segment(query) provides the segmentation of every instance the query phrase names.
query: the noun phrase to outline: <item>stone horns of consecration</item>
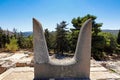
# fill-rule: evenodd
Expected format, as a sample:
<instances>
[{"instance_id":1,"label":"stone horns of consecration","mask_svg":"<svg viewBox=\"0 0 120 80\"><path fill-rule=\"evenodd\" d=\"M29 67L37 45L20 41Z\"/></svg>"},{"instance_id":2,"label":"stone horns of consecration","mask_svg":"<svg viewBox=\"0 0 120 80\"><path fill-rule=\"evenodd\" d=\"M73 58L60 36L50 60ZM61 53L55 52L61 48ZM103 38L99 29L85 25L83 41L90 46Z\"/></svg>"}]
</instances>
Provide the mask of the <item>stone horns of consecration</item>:
<instances>
[{"instance_id":1,"label":"stone horns of consecration","mask_svg":"<svg viewBox=\"0 0 120 80\"><path fill-rule=\"evenodd\" d=\"M68 80L70 79L74 80L78 80L82 79L89 80L90 70L90 65L91 49L91 35L92 25L92 21L93 20L89 19L86 21L85 22L82 26L79 33L77 44L74 57L71 59L70 63L62 64L57 63L53 62L52 61L49 57L48 50L46 43L45 37L44 34L42 27L42 26L34 17L33 19L33 39L34 55L34 79L37 80L47 79L54 78L58 78L56 79L60 78L59 80L64 78ZM77 78L75 79L72 78Z\"/></svg>"}]
</instances>

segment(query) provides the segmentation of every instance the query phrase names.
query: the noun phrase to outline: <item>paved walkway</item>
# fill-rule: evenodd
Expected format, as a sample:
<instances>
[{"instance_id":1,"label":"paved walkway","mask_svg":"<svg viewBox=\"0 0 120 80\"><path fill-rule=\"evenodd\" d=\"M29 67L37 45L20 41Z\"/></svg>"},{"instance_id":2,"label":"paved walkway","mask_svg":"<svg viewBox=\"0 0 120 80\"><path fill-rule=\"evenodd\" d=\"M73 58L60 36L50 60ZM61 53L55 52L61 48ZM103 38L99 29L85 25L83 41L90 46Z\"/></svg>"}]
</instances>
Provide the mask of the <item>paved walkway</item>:
<instances>
[{"instance_id":1,"label":"paved walkway","mask_svg":"<svg viewBox=\"0 0 120 80\"><path fill-rule=\"evenodd\" d=\"M120 80L120 75L114 72L107 69L102 66L97 62L92 60L91 63L90 76L91 80Z\"/></svg>"},{"instance_id":2,"label":"paved walkway","mask_svg":"<svg viewBox=\"0 0 120 80\"><path fill-rule=\"evenodd\" d=\"M15 68L12 68L8 70L2 74L0 76L0 80L33 80L34 76L34 68L32 67L19 67ZM95 61L91 61L91 67L90 76L91 80L120 80L120 75L116 73L109 70L108 70L96 62Z\"/></svg>"}]
</instances>

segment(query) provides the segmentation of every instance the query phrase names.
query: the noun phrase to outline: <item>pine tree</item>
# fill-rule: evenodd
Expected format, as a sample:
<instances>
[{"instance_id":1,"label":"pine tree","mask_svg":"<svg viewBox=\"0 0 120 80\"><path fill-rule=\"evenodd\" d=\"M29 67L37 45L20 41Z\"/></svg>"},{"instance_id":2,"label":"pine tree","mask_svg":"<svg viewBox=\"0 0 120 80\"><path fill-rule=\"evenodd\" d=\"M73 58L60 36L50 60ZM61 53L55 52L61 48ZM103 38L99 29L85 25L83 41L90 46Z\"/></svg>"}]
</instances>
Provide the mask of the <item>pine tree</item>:
<instances>
[{"instance_id":1,"label":"pine tree","mask_svg":"<svg viewBox=\"0 0 120 80\"><path fill-rule=\"evenodd\" d=\"M48 29L45 29L45 34L44 32L45 36L46 42L47 43L48 51L50 50L50 33Z\"/></svg>"},{"instance_id":2,"label":"pine tree","mask_svg":"<svg viewBox=\"0 0 120 80\"><path fill-rule=\"evenodd\" d=\"M3 31L1 27L0 28L0 48L2 48L2 37Z\"/></svg>"},{"instance_id":3,"label":"pine tree","mask_svg":"<svg viewBox=\"0 0 120 80\"><path fill-rule=\"evenodd\" d=\"M57 24L56 33L56 45L57 53L59 53L63 54L64 53L62 52L67 50L67 42L66 33L67 35L66 26L69 24L66 24L66 21L63 21L59 24Z\"/></svg>"},{"instance_id":4,"label":"pine tree","mask_svg":"<svg viewBox=\"0 0 120 80\"><path fill-rule=\"evenodd\" d=\"M118 35L117 39L117 43L120 45L120 29Z\"/></svg>"}]
</instances>

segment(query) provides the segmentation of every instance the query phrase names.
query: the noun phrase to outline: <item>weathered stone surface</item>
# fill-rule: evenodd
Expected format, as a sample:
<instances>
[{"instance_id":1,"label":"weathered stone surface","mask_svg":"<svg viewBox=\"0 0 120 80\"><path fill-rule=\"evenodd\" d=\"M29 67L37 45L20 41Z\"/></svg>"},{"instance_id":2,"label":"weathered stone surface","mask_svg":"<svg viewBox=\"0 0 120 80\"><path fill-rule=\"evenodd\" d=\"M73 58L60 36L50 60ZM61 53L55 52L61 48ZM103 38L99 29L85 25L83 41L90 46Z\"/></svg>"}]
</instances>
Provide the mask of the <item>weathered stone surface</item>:
<instances>
[{"instance_id":1,"label":"weathered stone surface","mask_svg":"<svg viewBox=\"0 0 120 80\"><path fill-rule=\"evenodd\" d=\"M33 19L33 27L34 25L33 30L33 34L34 36L33 37L34 41L33 39L34 46L33 44L34 48L34 51L35 55L34 53L35 58L33 59L35 59L35 63L40 63L38 64L42 63L46 63L49 62L49 56L47 47L44 35L43 31L42 26L36 19Z\"/></svg>"},{"instance_id":2,"label":"weathered stone surface","mask_svg":"<svg viewBox=\"0 0 120 80\"><path fill-rule=\"evenodd\" d=\"M91 32L92 24L92 20L90 20L90 19L85 22L82 27L81 31L80 31L78 40L76 49L75 56L69 61L71 62L61 64L57 63L56 63L50 59L49 58L48 50L47 47L45 39L43 32L42 25L35 19L33 19L33 27L34 49L34 53L35 67L34 65L35 69L34 74L35 80L42 79L51 78L55 78L59 79L58 78L62 79L67 78L65 79L69 78L74 79L72 78L81 79L89 79L90 71L90 63L91 47Z\"/></svg>"},{"instance_id":3,"label":"weathered stone surface","mask_svg":"<svg viewBox=\"0 0 120 80\"><path fill-rule=\"evenodd\" d=\"M78 40L75 53L74 57L78 64L79 68L77 69L81 69L80 72L81 73L85 74L86 77L88 77L90 73L90 64L91 50L91 36L92 24L92 20L88 19L90 20L88 20L83 24L78 37Z\"/></svg>"}]
</instances>

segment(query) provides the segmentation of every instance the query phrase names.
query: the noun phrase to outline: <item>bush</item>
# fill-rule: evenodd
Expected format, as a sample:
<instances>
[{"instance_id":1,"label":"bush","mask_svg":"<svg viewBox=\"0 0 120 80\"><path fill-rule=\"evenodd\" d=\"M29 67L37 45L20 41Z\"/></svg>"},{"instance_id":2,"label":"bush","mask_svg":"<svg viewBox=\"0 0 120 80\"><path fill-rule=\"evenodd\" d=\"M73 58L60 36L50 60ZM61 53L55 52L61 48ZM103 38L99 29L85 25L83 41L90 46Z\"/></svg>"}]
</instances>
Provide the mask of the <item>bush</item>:
<instances>
[{"instance_id":1,"label":"bush","mask_svg":"<svg viewBox=\"0 0 120 80\"><path fill-rule=\"evenodd\" d=\"M93 57L95 60L106 60L106 54L107 53L103 52L97 50Z\"/></svg>"},{"instance_id":2,"label":"bush","mask_svg":"<svg viewBox=\"0 0 120 80\"><path fill-rule=\"evenodd\" d=\"M7 42L6 46L6 50L12 52L14 52L18 50L17 38L16 40L13 36L10 40L10 41L9 45Z\"/></svg>"}]
</instances>

